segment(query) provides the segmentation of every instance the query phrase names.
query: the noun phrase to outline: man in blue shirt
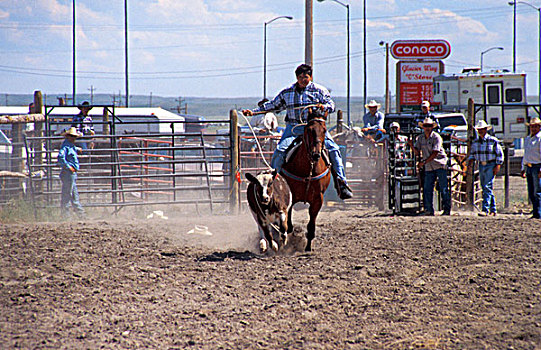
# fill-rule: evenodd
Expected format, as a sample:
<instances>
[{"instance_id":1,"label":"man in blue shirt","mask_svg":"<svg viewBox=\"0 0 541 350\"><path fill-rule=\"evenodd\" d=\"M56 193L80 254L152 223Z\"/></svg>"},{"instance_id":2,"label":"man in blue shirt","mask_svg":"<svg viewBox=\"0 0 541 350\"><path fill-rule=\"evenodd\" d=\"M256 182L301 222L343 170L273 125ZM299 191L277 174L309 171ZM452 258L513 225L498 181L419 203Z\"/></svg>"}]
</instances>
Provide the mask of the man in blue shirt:
<instances>
[{"instance_id":1,"label":"man in blue shirt","mask_svg":"<svg viewBox=\"0 0 541 350\"><path fill-rule=\"evenodd\" d=\"M499 140L495 137L488 135L487 131L492 128L484 120L480 120L475 127L478 133L479 137L473 141L469 159L469 166L473 166L473 161L479 161L479 174L483 197L482 208L481 212L479 212L479 216L496 215L496 201L493 192L493 181L500 168L503 163L503 151Z\"/></svg>"},{"instance_id":2,"label":"man in blue shirt","mask_svg":"<svg viewBox=\"0 0 541 350\"><path fill-rule=\"evenodd\" d=\"M93 126L93 122L92 118L89 114L89 112L92 108L87 100L85 101L77 108L81 111L75 116L73 118L71 126L76 128L77 132L83 136L91 136L95 135L95 131ZM78 142L83 150L88 149L87 142L86 141L82 142ZM91 147L92 149L92 142Z\"/></svg>"},{"instance_id":3,"label":"man in blue shirt","mask_svg":"<svg viewBox=\"0 0 541 350\"><path fill-rule=\"evenodd\" d=\"M79 196L76 185L77 173L79 169L78 153L82 152L81 148L75 146L75 141L77 137L81 136L77 131L75 127L72 127L62 134L66 138L62 144L57 157L58 163L61 168L60 177L62 184L61 205L62 215L66 218L70 218L70 213L69 209L70 203L77 213L79 217L84 217L84 210L79 201Z\"/></svg>"},{"instance_id":4,"label":"man in blue shirt","mask_svg":"<svg viewBox=\"0 0 541 350\"><path fill-rule=\"evenodd\" d=\"M384 121L385 117L383 113L378 110L381 106L376 100L372 100L364 106L370 110L363 117L363 121L364 127L360 130L373 141L377 141L383 137L384 129Z\"/></svg>"},{"instance_id":5,"label":"man in blue shirt","mask_svg":"<svg viewBox=\"0 0 541 350\"><path fill-rule=\"evenodd\" d=\"M300 124L305 123L308 115L308 109L302 108L304 106L313 105L317 105L321 111L330 113L334 112L335 106L328 90L324 87L312 81L312 67L306 64L301 64L295 71L297 81L290 86L284 89L271 101L267 102L253 110L242 110L242 113L247 116L252 116L254 112L269 111L274 111L279 112L285 109L288 112L285 119L286 123L286 127L274 153L271 162L271 166L279 172L280 172L285 161L286 151L296 137L293 133L293 128ZM337 178L339 195L341 199L351 199L353 195L347 184L344 167L338 146L327 131L325 141L325 146L329 153L330 160L335 174ZM302 134L303 127L298 126L295 131Z\"/></svg>"}]
</instances>

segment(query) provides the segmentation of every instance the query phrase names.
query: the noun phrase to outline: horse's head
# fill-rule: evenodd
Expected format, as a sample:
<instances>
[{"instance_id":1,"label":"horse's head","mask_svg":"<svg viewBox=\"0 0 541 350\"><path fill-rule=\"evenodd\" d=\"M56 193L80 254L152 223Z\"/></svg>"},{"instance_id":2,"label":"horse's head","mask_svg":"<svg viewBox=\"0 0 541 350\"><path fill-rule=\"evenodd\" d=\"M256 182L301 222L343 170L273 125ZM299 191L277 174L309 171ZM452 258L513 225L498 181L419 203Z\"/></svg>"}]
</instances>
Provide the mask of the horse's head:
<instances>
[{"instance_id":1,"label":"horse's head","mask_svg":"<svg viewBox=\"0 0 541 350\"><path fill-rule=\"evenodd\" d=\"M326 122L327 112L324 114L318 114L316 110L309 109L308 113L307 124L304 130L303 139L306 148L309 156L311 160L317 162L321 158L321 154L323 149L326 131Z\"/></svg>"}]
</instances>

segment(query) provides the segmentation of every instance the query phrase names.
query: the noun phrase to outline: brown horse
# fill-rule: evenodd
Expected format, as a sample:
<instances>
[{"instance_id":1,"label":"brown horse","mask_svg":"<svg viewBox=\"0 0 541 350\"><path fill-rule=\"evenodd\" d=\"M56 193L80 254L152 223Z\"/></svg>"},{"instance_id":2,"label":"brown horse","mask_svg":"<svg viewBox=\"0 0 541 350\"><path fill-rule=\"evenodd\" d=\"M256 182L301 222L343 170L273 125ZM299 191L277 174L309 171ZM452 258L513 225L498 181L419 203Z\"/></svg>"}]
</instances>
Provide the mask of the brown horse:
<instances>
[{"instance_id":1,"label":"brown horse","mask_svg":"<svg viewBox=\"0 0 541 350\"><path fill-rule=\"evenodd\" d=\"M282 173L286 179L290 188L293 199L288 215L288 233L293 232L292 215L292 208L295 203L300 202L309 203L309 214L310 218L307 228L306 236L307 240L305 251L311 251L311 243L315 236L316 220L318 214L323 204L325 191L329 185L331 177L330 164L327 159L323 154L326 129L326 117L316 116L310 110L307 124L302 135L302 142L294 155L282 166Z\"/></svg>"}]
</instances>

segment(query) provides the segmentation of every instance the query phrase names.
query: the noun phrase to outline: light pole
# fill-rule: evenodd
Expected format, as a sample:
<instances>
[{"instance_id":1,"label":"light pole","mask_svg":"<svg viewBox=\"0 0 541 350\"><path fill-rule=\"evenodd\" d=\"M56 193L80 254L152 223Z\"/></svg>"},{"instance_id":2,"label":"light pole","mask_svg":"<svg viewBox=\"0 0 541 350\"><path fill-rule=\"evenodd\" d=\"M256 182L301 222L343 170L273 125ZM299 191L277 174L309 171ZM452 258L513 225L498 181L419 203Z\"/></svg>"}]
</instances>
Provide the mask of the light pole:
<instances>
[{"instance_id":1,"label":"light pole","mask_svg":"<svg viewBox=\"0 0 541 350\"><path fill-rule=\"evenodd\" d=\"M72 47L72 71L73 69L72 76L72 104L75 105L76 103L76 2L77 1L73 0L73 9L72 19L73 23L72 34Z\"/></svg>"},{"instance_id":2,"label":"light pole","mask_svg":"<svg viewBox=\"0 0 541 350\"><path fill-rule=\"evenodd\" d=\"M263 79L263 98L266 98L266 39L267 25L277 20L282 18L286 19L291 20L294 18L290 16L279 16L274 18L269 21L264 23L264 47L263 60L264 60L263 64L264 68Z\"/></svg>"},{"instance_id":3,"label":"light pole","mask_svg":"<svg viewBox=\"0 0 541 350\"><path fill-rule=\"evenodd\" d=\"M379 45L381 46L385 46L386 53L385 56L386 60L385 67L385 112L386 114L390 113L390 104L389 83L389 43L382 41L380 41Z\"/></svg>"},{"instance_id":4,"label":"light pole","mask_svg":"<svg viewBox=\"0 0 541 350\"><path fill-rule=\"evenodd\" d=\"M541 7L539 8L538 8L534 6L529 3L522 1L515 1L512 3L521 3L530 7L538 11L539 25L538 32L539 30L539 39L538 46L539 54L538 61L539 65L538 70L539 85L538 98L539 104L541 107ZM511 1L509 4L512 5Z\"/></svg>"},{"instance_id":5,"label":"light pole","mask_svg":"<svg viewBox=\"0 0 541 350\"><path fill-rule=\"evenodd\" d=\"M340 1L336 0L331 0L341 5L346 8L347 12L347 120L348 126L351 126L350 102L350 19L349 4L345 4ZM320 2L324 2L326 0L317 0Z\"/></svg>"},{"instance_id":6,"label":"light pole","mask_svg":"<svg viewBox=\"0 0 541 350\"><path fill-rule=\"evenodd\" d=\"M480 71L483 72L483 55L488 52L494 50L504 50L504 48L502 47L492 47L486 50L481 52L480 59Z\"/></svg>"}]
</instances>

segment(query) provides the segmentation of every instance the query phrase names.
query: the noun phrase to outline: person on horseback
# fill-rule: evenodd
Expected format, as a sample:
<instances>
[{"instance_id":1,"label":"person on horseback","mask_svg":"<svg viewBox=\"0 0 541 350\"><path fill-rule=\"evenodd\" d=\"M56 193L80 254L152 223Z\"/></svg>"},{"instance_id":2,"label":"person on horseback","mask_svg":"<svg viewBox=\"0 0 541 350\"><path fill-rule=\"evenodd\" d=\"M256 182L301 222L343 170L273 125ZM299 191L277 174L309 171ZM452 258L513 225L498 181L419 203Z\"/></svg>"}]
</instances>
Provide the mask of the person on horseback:
<instances>
[{"instance_id":1,"label":"person on horseback","mask_svg":"<svg viewBox=\"0 0 541 350\"><path fill-rule=\"evenodd\" d=\"M285 109L288 112L285 119L286 123L286 128L274 152L271 162L271 166L279 172L280 172L286 156L286 151L293 142L296 137L293 133L293 128L299 124L305 123L308 115L308 110L301 107L315 104L320 111L332 113L335 109L335 105L328 90L321 85L317 84L312 81L312 69L310 65L302 64L295 69L297 82L284 89L271 101L267 102L253 110L246 109L241 112L247 116L252 116L255 112L270 111L280 112ZM346 176L338 145L334 141L327 131L325 141L325 146L328 151L333 171L338 184L337 189L341 199L351 199L353 195L347 184Z\"/></svg>"}]
</instances>

